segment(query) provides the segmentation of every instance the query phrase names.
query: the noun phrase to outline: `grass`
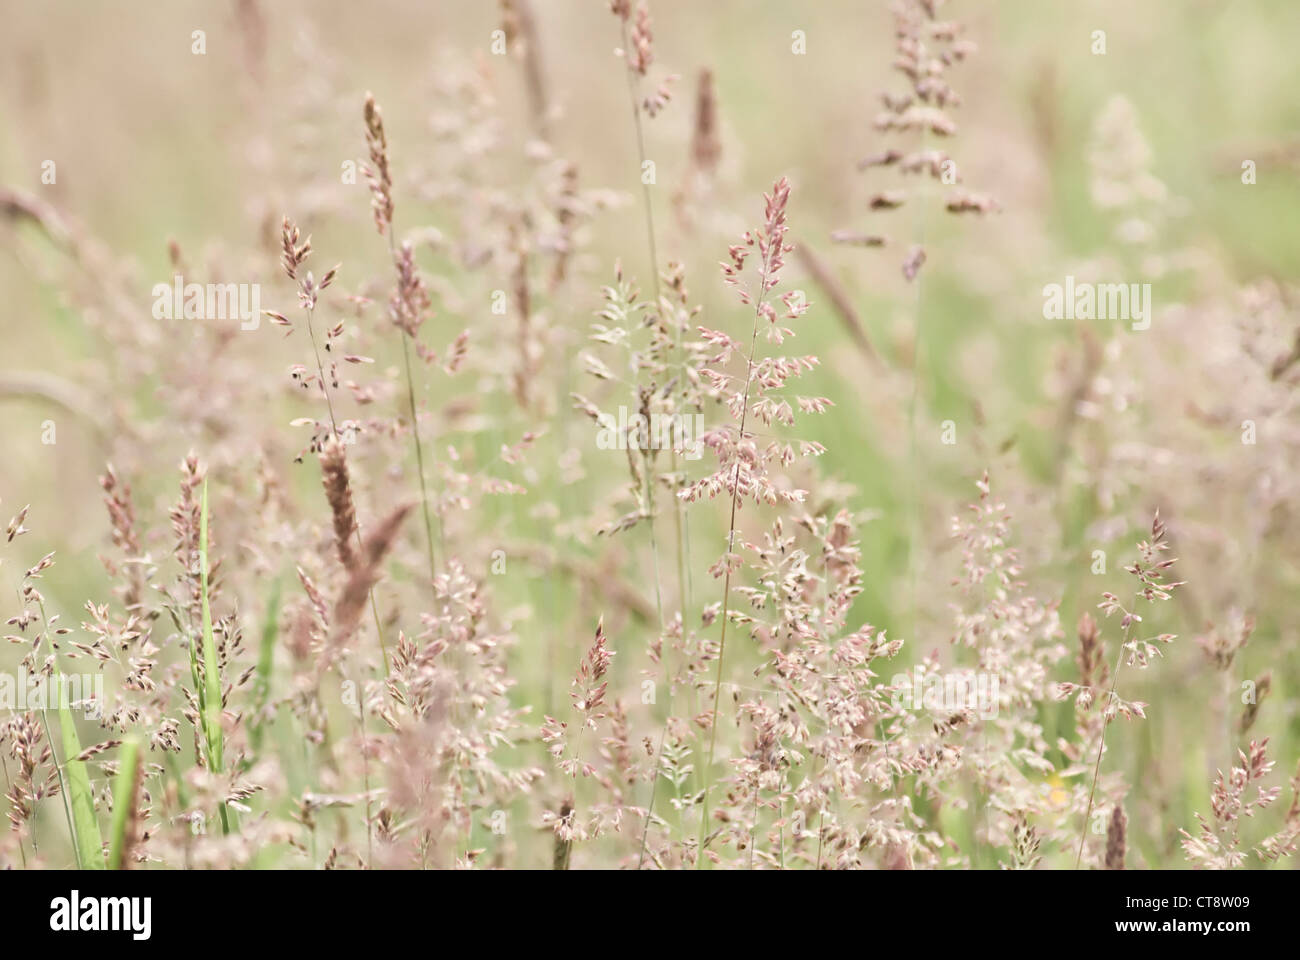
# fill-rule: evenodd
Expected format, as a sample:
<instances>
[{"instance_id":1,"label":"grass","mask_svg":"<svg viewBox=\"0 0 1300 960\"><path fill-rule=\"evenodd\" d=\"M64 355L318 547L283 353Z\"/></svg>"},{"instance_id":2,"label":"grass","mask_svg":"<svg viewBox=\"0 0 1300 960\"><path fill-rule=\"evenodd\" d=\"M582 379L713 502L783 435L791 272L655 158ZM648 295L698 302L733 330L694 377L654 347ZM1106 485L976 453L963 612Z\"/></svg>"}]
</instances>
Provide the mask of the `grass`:
<instances>
[{"instance_id":1,"label":"grass","mask_svg":"<svg viewBox=\"0 0 1300 960\"><path fill-rule=\"evenodd\" d=\"M195 684L201 691L199 700L208 769L220 777L224 772L224 735L222 727L222 715L223 701L221 677L211 617L208 543L209 527L208 490L206 477L202 485L198 556L200 568L202 685ZM233 828L234 817L223 800L217 808L223 832L230 833Z\"/></svg>"},{"instance_id":2,"label":"grass","mask_svg":"<svg viewBox=\"0 0 1300 960\"><path fill-rule=\"evenodd\" d=\"M104 869L104 857L101 838L89 776L85 765L79 758L81 748L70 709L62 701L58 712L64 757L63 774L71 815L73 839L79 869L98 870Z\"/></svg>"},{"instance_id":3,"label":"grass","mask_svg":"<svg viewBox=\"0 0 1300 960\"><path fill-rule=\"evenodd\" d=\"M602 10L412 10L381 26L331 2L308 18L313 37L267 8L263 28L240 21L223 47L234 60L160 46L149 75L165 70L184 97L156 87L126 53L178 26L184 11L157 11L124 20L102 51L82 36L85 13L48 4L49 21L15 20L15 37L63 36L69 68L46 83L40 58L1 120L20 134L0 152L0 261L12 314L9 372L0 369L0 419L14 448L0 471L0 498L33 503L0 573L18 596L2 666L103 674L111 707L97 726L70 710L0 710L13 831L0 841L0 867L1275 868L1269 838L1287 845L1286 796L1300 745L1296 638L1285 611L1300 577L1292 510L1298 327L1288 276L1300 229L1276 215L1293 193L1295 107L1284 94L1290 4L1267 4L1215 18L1208 27L1160 3L1062 11L1021 0L954 1L943 9L980 48L930 77L961 94L960 106L909 76L890 11L836 2L792 17L760 4L746 32L729 11L651 0ZM819 278L794 257L770 297L765 289L737 308L715 270L755 235L741 234L761 192L788 177L793 242L808 244L825 266ZM1165 517L1187 587L1118 630L1103 621L1096 640L1083 626L1105 595L1128 596L1124 566L1154 515ZM1041 289L1067 275L1152 282L1156 323L1137 334L1124 323L1041 319ZM156 317L150 284L184 272L187 280L256 283L269 313L256 331L227 318ZM601 413L703 414L708 441L701 461L677 447L597 444ZM915 679L964 671L1000 678L1003 700L969 717L960 702L906 707L895 701ZM1216 772L1268 748L1248 772L1285 799L1239 825L1214 819ZM276 263L287 213L343 266L317 279L294 226L288 283ZM1145 186L1127 206L1100 203L1093 187L1107 159ZM902 172L908 155L941 149L960 164L958 185ZM949 190L989 191L1001 208L982 217L947 214ZM1154 675L1133 669L1126 644L1174 634ZM99 146L91 155L40 119L72 112ZM1094 157L1100 116L1135 120L1109 157ZM59 551L39 611L27 548ZM828 288L836 283L879 358L866 362ZM913 126L909 105L942 105L952 135ZM884 249L833 246L837 228L889 234ZM923 216L926 261L910 286L900 268ZM600 623L611 659L596 697L588 654ZM1156 84L1119 69L1160 43ZM201 127L236 131L232 156L209 154ZM1239 703L1240 682L1271 677L1257 711ZM94 478L121 465L106 517ZM1253 617L1249 638L1222 663L1232 625ZM1197 111L1166 111L1159 90L1182 89ZM1109 52L1096 58L1082 39L1103 19ZM89 83L105 56L123 64L111 86ZM859 159L895 146L905 156L859 171ZM1144 703L1133 723L1113 724L1107 710ZM313 463L342 471L324 498ZM34 157L59 164L58 182L43 184ZM948 48L923 15L918 42ZM388 133L365 89L384 89ZM1259 160L1259 182L1241 184L1243 158ZM878 94L907 92L914 104L892 108ZM217 804L221 832L196 832ZM1241 421L1258 424L1258 442L1241 443ZM803 30L809 53L791 51L791 31Z\"/></svg>"},{"instance_id":4,"label":"grass","mask_svg":"<svg viewBox=\"0 0 1300 960\"><path fill-rule=\"evenodd\" d=\"M113 812L107 869L117 870L122 868L128 854L130 824L134 818L138 799L137 787L140 770L140 744L137 737L124 742L119 751L119 767L113 788Z\"/></svg>"}]
</instances>

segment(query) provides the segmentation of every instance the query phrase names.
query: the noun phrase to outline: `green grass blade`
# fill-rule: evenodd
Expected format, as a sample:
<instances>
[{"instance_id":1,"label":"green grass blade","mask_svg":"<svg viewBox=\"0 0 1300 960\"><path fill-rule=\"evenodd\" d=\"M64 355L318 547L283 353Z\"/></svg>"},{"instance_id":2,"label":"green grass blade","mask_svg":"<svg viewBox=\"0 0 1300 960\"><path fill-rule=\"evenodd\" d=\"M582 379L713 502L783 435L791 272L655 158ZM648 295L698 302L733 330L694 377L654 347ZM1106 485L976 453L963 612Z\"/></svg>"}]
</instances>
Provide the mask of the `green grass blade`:
<instances>
[{"instance_id":1,"label":"green grass blade","mask_svg":"<svg viewBox=\"0 0 1300 960\"><path fill-rule=\"evenodd\" d=\"M102 870L105 866L101 835L95 812L89 777L84 762L77 759L81 750L71 711L68 707L64 693L62 673L55 672L61 685L58 706L62 744L65 757L65 775L74 828L74 842L77 848L78 858L83 869Z\"/></svg>"},{"instance_id":2,"label":"green grass blade","mask_svg":"<svg viewBox=\"0 0 1300 960\"><path fill-rule=\"evenodd\" d=\"M113 816L110 837L108 868L114 870L122 869L122 861L125 847L127 826L137 802L136 789L139 764L140 741L136 736L123 742L119 752L119 767L113 789Z\"/></svg>"},{"instance_id":3,"label":"green grass blade","mask_svg":"<svg viewBox=\"0 0 1300 960\"><path fill-rule=\"evenodd\" d=\"M278 576L273 582L263 625L259 655L253 689L254 709L254 719L250 729L250 742L255 754L259 754L265 731L264 727L263 712L269 697L275 645L278 638L278 619L281 600L281 581Z\"/></svg>"}]
</instances>

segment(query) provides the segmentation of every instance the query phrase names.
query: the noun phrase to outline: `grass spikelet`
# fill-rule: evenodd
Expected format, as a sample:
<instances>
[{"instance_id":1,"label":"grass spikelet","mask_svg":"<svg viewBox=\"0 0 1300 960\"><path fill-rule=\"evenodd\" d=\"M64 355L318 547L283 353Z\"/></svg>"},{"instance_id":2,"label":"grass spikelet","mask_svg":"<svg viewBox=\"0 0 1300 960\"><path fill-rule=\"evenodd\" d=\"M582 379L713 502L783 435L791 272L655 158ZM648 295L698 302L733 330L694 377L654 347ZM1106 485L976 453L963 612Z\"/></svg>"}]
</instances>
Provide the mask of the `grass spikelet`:
<instances>
[{"instance_id":1,"label":"grass spikelet","mask_svg":"<svg viewBox=\"0 0 1300 960\"><path fill-rule=\"evenodd\" d=\"M360 555L349 571L349 576L335 606L333 617L334 631L332 646L336 649L346 644L355 631L372 588L382 575L382 561L392 547L403 521L412 508L413 504L405 504L396 508L380 521L366 539Z\"/></svg>"},{"instance_id":2,"label":"grass spikelet","mask_svg":"<svg viewBox=\"0 0 1300 960\"><path fill-rule=\"evenodd\" d=\"M357 529L357 522L344 448L336 436L331 436L324 443L321 450L322 481L332 516L335 545L339 561L345 569L350 570L356 565L353 542Z\"/></svg>"}]
</instances>

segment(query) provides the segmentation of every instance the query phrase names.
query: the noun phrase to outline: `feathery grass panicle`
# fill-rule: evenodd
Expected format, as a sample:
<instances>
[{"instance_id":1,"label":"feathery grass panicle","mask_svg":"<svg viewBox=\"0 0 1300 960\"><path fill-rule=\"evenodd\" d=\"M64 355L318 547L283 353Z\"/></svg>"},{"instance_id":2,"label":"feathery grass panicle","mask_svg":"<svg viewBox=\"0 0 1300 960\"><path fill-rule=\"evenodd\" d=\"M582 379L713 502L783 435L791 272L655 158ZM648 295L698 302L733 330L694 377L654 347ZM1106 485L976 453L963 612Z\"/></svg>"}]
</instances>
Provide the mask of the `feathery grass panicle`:
<instances>
[{"instance_id":1,"label":"feathery grass panicle","mask_svg":"<svg viewBox=\"0 0 1300 960\"><path fill-rule=\"evenodd\" d=\"M703 67L698 74L694 119L691 138L691 158L694 169L710 177L716 173L722 152L718 113L718 104L713 71Z\"/></svg>"},{"instance_id":2,"label":"feathery grass panicle","mask_svg":"<svg viewBox=\"0 0 1300 960\"><path fill-rule=\"evenodd\" d=\"M431 306L431 297L415 263L413 249L409 243L397 245L393 224L392 180L389 170L388 146L381 113L372 94L367 93L364 115L370 162L365 169L371 188L374 217L379 233L387 238L389 252L397 277L397 286L389 302L390 319L402 332L402 354L412 443L415 450L425 532L429 582L438 577L434 544L434 516L438 513L436 505L432 506L426 478L424 449L421 439L419 416L415 396L415 377L410 356L413 342L418 355L427 362L436 359L419 344L418 332ZM444 537L441 521L438 526L438 538Z\"/></svg>"},{"instance_id":3,"label":"feathery grass panicle","mask_svg":"<svg viewBox=\"0 0 1300 960\"><path fill-rule=\"evenodd\" d=\"M1104 861L1104 868L1108 870L1125 870L1126 839L1127 819L1122 806L1117 804L1114 809L1108 825L1106 850Z\"/></svg>"},{"instance_id":4,"label":"feathery grass panicle","mask_svg":"<svg viewBox=\"0 0 1300 960\"><path fill-rule=\"evenodd\" d=\"M500 0L503 30L508 50L522 62L530 116L536 126L537 135L543 140L550 140L553 111L549 96L540 34L530 0Z\"/></svg>"},{"instance_id":5,"label":"feathery grass panicle","mask_svg":"<svg viewBox=\"0 0 1300 960\"><path fill-rule=\"evenodd\" d=\"M782 323L800 317L810 306L792 291L778 299L786 311L781 315L770 299L792 246L786 240L790 183L782 176L765 197L764 227L744 233L742 242L729 248L729 261L721 264L724 283L737 289L740 304L752 308L753 320L748 346L722 332L699 328L704 340L719 350L703 373L722 394L724 404L738 425L713 431L704 438L720 461L715 473L684 488L678 495L686 502L731 493L726 552L710 569L713 575L724 579L720 636L708 718L709 740L696 864L703 866L709 822L709 803L728 624L731 619L732 578L742 560L736 550L737 512L741 499L750 498L757 504L800 503L806 494L802 490L779 487L768 473L769 465L787 465L797 457L822 453L820 444L801 441L798 454L791 444L773 441L762 447L746 428L751 413L767 427L777 422L790 426L795 422L793 407L779 393L789 379L816 367L816 357L757 359L758 332L763 328L766 341L778 345L794 333ZM802 413L819 412L831 404L826 398L799 398L797 403ZM744 357L743 380L724 371L732 356ZM744 265L752 254L758 258L751 281Z\"/></svg>"},{"instance_id":6,"label":"feathery grass panicle","mask_svg":"<svg viewBox=\"0 0 1300 960\"><path fill-rule=\"evenodd\" d=\"M1238 751L1238 761L1227 776L1220 769L1214 782L1211 794L1211 819L1195 814L1200 826L1197 836L1180 829L1186 859L1199 869L1236 869L1245 864L1249 850L1242 848L1241 830L1244 818L1250 818L1276 801L1281 793L1281 787L1264 787L1258 784L1269 776L1275 765L1267 756L1268 737L1260 741L1252 740L1246 750ZM1294 799L1281 831L1265 840L1255 851L1260 860L1271 862L1295 852L1300 845L1300 802ZM1292 783L1293 797L1300 786L1300 772ZM1253 783L1257 790L1253 797L1246 792Z\"/></svg>"},{"instance_id":7,"label":"feathery grass panicle","mask_svg":"<svg viewBox=\"0 0 1300 960\"><path fill-rule=\"evenodd\" d=\"M333 519L334 539L339 561L345 570L351 571L356 564L353 542L358 530L344 446L337 437L331 436L323 444L320 456L323 486Z\"/></svg>"},{"instance_id":8,"label":"feathery grass panicle","mask_svg":"<svg viewBox=\"0 0 1300 960\"><path fill-rule=\"evenodd\" d=\"M583 752L585 734L590 731L594 734L607 716L605 696L609 683L607 675L615 653L609 649L602 618L597 625L594 639L573 679L569 696L578 718L571 727L568 722L545 716L540 739L546 744L559 770L569 781L568 794L557 812L546 812L542 820L555 834L553 869L568 870L573 842L596 838L602 833L607 819L605 811L599 805L590 809L584 822L577 811L577 788L580 778L594 777L598 773L596 765Z\"/></svg>"},{"instance_id":9,"label":"feathery grass panicle","mask_svg":"<svg viewBox=\"0 0 1300 960\"><path fill-rule=\"evenodd\" d=\"M1104 592L1098 607L1109 617L1118 613L1124 637L1111 672L1111 681L1102 704L1102 719L1088 802L1080 835L1076 869L1082 861L1100 773L1107 727L1116 716L1145 719L1145 704L1139 701L1127 701L1115 694L1121 666L1143 669L1155 658L1163 656L1160 645L1171 643L1177 636L1166 633L1147 638L1133 636L1135 626L1143 622L1143 617L1135 611L1139 601L1153 603L1169 600L1174 590L1184 585L1184 581L1166 582L1164 572L1174 565L1176 559L1162 559L1162 554L1169 549L1166 526L1156 510L1151 527L1151 540L1138 543L1139 559L1124 569L1138 581L1132 609L1125 607L1114 593ZM1080 685L1066 683L1058 686L1058 696L1062 698L1085 695L1089 702L1100 699L1092 689L1085 692Z\"/></svg>"},{"instance_id":10,"label":"feathery grass panicle","mask_svg":"<svg viewBox=\"0 0 1300 960\"><path fill-rule=\"evenodd\" d=\"M400 505L381 519L365 539L362 547L348 571L348 578L334 606L333 619L334 633L330 644L335 649L343 647L354 634L372 589L382 576L382 562L393 546L403 521L414 505L409 503Z\"/></svg>"},{"instance_id":11,"label":"feathery grass panicle","mask_svg":"<svg viewBox=\"0 0 1300 960\"><path fill-rule=\"evenodd\" d=\"M362 169L369 183L372 199L372 210L376 227L380 235L391 235L394 208L392 196L392 181L389 168L388 147L381 111L372 93L367 92L365 101L364 114L369 161Z\"/></svg>"},{"instance_id":12,"label":"feathery grass panicle","mask_svg":"<svg viewBox=\"0 0 1300 960\"><path fill-rule=\"evenodd\" d=\"M895 0L892 6L896 55L891 67L905 79L904 92L887 91L881 94L882 110L874 117L873 126L877 132L897 139L899 146L880 150L859 161L857 169L890 168L906 182L919 173L945 187L962 183L956 163L944 149L931 145L930 138L947 141L959 130L949 111L960 105L961 98L947 80L947 71L975 52L975 44L964 36L964 27L960 22L937 20L938 4L927 0ZM988 195L957 188L947 193L942 209L951 214L985 214L999 209L997 203ZM897 188L875 192L868 200L867 209L878 212L925 204L928 191ZM922 210L917 209L917 227L901 266L907 282L914 281L928 256L920 230ZM832 235L837 242L870 246L890 245L889 236L841 230Z\"/></svg>"}]
</instances>

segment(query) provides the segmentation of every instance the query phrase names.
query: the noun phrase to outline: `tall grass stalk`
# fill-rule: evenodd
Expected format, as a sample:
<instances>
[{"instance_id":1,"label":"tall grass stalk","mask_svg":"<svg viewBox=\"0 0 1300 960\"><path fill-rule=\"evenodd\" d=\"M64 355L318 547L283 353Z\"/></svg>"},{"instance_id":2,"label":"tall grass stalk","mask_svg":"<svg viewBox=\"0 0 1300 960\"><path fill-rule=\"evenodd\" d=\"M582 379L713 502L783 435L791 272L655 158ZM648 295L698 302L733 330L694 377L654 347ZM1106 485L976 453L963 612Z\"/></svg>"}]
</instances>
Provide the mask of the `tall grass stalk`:
<instances>
[{"instance_id":1,"label":"tall grass stalk","mask_svg":"<svg viewBox=\"0 0 1300 960\"><path fill-rule=\"evenodd\" d=\"M1091 784L1088 804L1080 833L1079 847L1076 857L1075 870L1079 869L1094 806L1105 742L1105 736L1112 718L1112 714L1106 713L1099 737L1099 741ZM1130 639L1134 621L1130 620L1126 628L1123 641L1120 645L1112 672L1111 682L1103 709L1108 710L1115 697L1119 673L1122 666L1125 648ZM1136 607L1137 596L1133 603Z\"/></svg>"},{"instance_id":2,"label":"tall grass stalk","mask_svg":"<svg viewBox=\"0 0 1300 960\"><path fill-rule=\"evenodd\" d=\"M209 516L208 485L205 476L201 492L199 561L200 567L202 650L204 681L200 698L202 724L206 741L209 769L216 775L221 775L224 762L224 742L221 724L222 706L221 682L211 618L208 550ZM223 800L219 808L223 833L230 834L232 827L232 816Z\"/></svg>"},{"instance_id":3,"label":"tall grass stalk","mask_svg":"<svg viewBox=\"0 0 1300 960\"><path fill-rule=\"evenodd\" d=\"M400 257L396 241L393 220L394 208L387 140L381 110L372 93L367 92L364 113L369 163L364 169L369 182L375 226L386 241L389 256L398 280L397 290L390 304L393 320L402 333L405 381L413 444L417 461L431 586L436 577L433 525L424 468L424 452L420 434L408 337L413 340L429 305L427 290L419 277L410 248L405 246ZM441 523L438 538L446 554Z\"/></svg>"},{"instance_id":4,"label":"tall grass stalk","mask_svg":"<svg viewBox=\"0 0 1300 960\"><path fill-rule=\"evenodd\" d=\"M736 517L742 459L738 451L733 482L727 540L727 561L725 565L722 617L717 665L712 694L711 716L708 753L703 775L702 817L697 846L697 868L702 868L706 858L704 854L709 825L709 802L715 753L719 702L726 646L727 627L730 617L730 602L732 571L730 557L734 552L734 541L736 529ZM746 364L746 381L741 410L738 445L744 442L749 403L749 396L754 373L754 362L761 311L768 292L768 267L765 261L761 276L760 294L755 298L754 321Z\"/></svg>"},{"instance_id":5,"label":"tall grass stalk","mask_svg":"<svg viewBox=\"0 0 1300 960\"><path fill-rule=\"evenodd\" d=\"M426 541L430 582L436 578L436 556L434 546L433 522L430 510L425 470L423 445L421 440L415 395L413 371L411 363L409 339L413 336L404 329L401 333L405 381L413 444L415 452L421 493L421 502ZM397 265L397 254L392 228L390 224L387 234L390 256ZM438 539L446 554L443 529L440 521L438 528Z\"/></svg>"},{"instance_id":6,"label":"tall grass stalk","mask_svg":"<svg viewBox=\"0 0 1300 960\"><path fill-rule=\"evenodd\" d=\"M688 557L689 553L689 526L681 500L675 494L672 498L675 530L679 617L684 631L689 603ZM649 830L657 797L663 746L669 717L672 713L672 681L668 659L665 655L664 664L666 694L668 698L655 752L651 793L642 832L638 857L638 870L644 865ZM659 256L650 185L641 176L642 198L647 246L650 262L655 311L662 315L665 306L662 299ZM625 62L625 75L637 149L638 171L644 171L647 158L641 105L639 74ZM661 635L665 628L654 503L654 471L647 471L647 502L650 542L654 559L656 600ZM674 322L675 350L679 366L678 376L681 396L685 397L686 383L682 325ZM629 46L628 20L619 18L621 41L626 57ZM675 481L679 465L675 444L670 451L670 469Z\"/></svg>"},{"instance_id":7,"label":"tall grass stalk","mask_svg":"<svg viewBox=\"0 0 1300 960\"><path fill-rule=\"evenodd\" d=\"M250 744L255 755L260 753L265 731L264 711L270 695L275 650L279 628L278 620L282 593L282 580L278 575L272 583L264 616L253 692L254 700L254 718L249 731Z\"/></svg>"},{"instance_id":8,"label":"tall grass stalk","mask_svg":"<svg viewBox=\"0 0 1300 960\"><path fill-rule=\"evenodd\" d=\"M119 750L118 759L118 769L113 788L113 814L110 837L108 869L113 870L122 869L129 841L129 829L136 810L140 767L140 739L134 736L125 740Z\"/></svg>"},{"instance_id":9,"label":"tall grass stalk","mask_svg":"<svg viewBox=\"0 0 1300 960\"><path fill-rule=\"evenodd\" d=\"M342 437L338 427L324 371L321 357L314 331L314 306L307 310L307 327L317 366L322 391L325 397L333 435L335 439L341 442ZM381 655L385 673L389 670L389 661L385 635L372 588L368 596L369 604L380 645ZM354 528L358 548L362 548L363 544L359 521Z\"/></svg>"}]
</instances>

